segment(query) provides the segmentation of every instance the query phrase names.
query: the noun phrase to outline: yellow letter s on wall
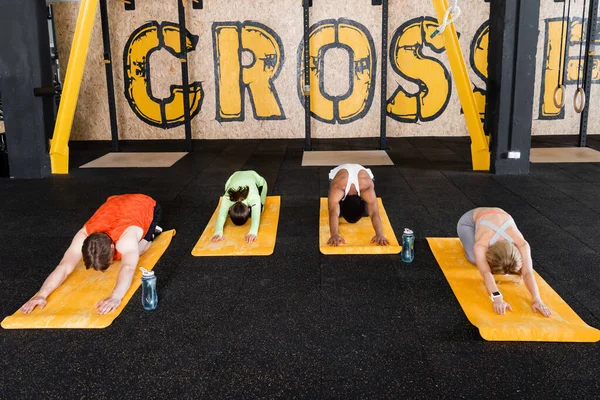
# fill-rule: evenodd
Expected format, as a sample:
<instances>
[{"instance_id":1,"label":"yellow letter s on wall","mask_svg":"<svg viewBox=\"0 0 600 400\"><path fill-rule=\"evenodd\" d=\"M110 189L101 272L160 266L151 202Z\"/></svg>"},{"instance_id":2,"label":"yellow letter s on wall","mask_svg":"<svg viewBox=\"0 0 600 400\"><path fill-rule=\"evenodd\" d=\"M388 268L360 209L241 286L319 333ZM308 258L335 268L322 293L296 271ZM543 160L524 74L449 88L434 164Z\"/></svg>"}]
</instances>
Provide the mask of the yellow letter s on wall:
<instances>
[{"instance_id":1,"label":"yellow letter s on wall","mask_svg":"<svg viewBox=\"0 0 600 400\"><path fill-rule=\"evenodd\" d=\"M408 21L400 26L394 34L390 48L390 59L393 70L402 77L418 86L418 90L415 94L408 93L401 85L387 102L387 115L397 121L415 123L419 121L430 121L434 120L443 113L447 106L451 95L451 80L449 72L442 62L434 58L426 56L423 52L424 47L428 47L432 51L439 54L444 51L443 37L439 35L432 39L430 37L431 33L438 27L437 20L430 17L420 17Z\"/></svg>"}]
</instances>

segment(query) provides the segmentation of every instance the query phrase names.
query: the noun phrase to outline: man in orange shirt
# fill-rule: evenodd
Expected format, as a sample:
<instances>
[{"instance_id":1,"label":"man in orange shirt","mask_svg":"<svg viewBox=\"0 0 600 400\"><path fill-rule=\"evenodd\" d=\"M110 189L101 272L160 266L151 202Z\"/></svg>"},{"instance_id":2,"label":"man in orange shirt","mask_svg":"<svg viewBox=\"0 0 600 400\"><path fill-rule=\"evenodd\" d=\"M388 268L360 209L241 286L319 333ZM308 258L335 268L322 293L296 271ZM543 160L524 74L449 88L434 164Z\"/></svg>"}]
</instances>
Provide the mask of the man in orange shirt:
<instances>
[{"instance_id":1,"label":"man in orange shirt","mask_svg":"<svg viewBox=\"0 0 600 400\"><path fill-rule=\"evenodd\" d=\"M121 301L131 284L140 255L148 250L152 241L163 230L157 225L160 220L162 213L160 206L155 200L148 196L141 194L127 194L108 197L106 202L102 205L78 232L75 236L59 264L46 280L37 294L21 307L21 312L27 314L33 311L36 306L43 310L47 302L47 297L64 282L67 277L71 274L82 258L87 269L91 268L102 272L109 268L113 260L121 260L121 266L114 290L111 296L99 302L96 306L99 314L105 314L114 310L120 305Z\"/></svg>"}]
</instances>

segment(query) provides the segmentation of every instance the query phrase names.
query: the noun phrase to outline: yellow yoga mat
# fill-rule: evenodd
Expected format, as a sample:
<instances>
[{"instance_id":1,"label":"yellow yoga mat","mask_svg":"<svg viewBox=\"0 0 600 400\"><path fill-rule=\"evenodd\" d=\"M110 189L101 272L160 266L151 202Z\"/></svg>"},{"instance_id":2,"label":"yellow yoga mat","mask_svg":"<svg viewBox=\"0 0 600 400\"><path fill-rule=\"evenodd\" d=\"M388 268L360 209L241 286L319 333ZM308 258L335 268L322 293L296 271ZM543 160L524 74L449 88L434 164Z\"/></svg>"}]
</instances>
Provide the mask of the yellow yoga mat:
<instances>
[{"instance_id":1,"label":"yellow yoga mat","mask_svg":"<svg viewBox=\"0 0 600 400\"><path fill-rule=\"evenodd\" d=\"M136 271L131 286L123 298L119 307L114 311L104 315L98 315L94 306L100 301L110 296L114 288L120 268L120 261L115 262L110 268L103 273L98 271L86 270L82 261L63 284L49 296L46 307L42 310L36 307L30 314L23 314L19 311L4 319L0 325L5 329L31 329L54 328L72 329L81 328L98 329L107 327L118 317L133 295L141 284L141 274L140 267L151 270L166 250L175 234L175 230L170 230L162 233L156 238L147 252L140 257ZM142 307L141 303L137 306Z\"/></svg>"},{"instance_id":2,"label":"yellow yoga mat","mask_svg":"<svg viewBox=\"0 0 600 400\"><path fill-rule=\"evenodd\" d=\"M280 208L280 196L268 196L261 217L260 225L258 233L258 241L251 243L247 243L244 238L250 227L251 220L250 218L244 226L235 226L228 217L223 228L224 239L217 242L211 242L222 198L220 199L216 209L204 231L192 251L192 255L197 256L267 256L273 254L276 240Z\"/></svg>"},{"instance_id":3,"label":"yellow yoga mat","mask_svg":"<svg viewBox=\"0 0 600 400\"><path fill-rule=\"evenodd\" d=\"M547 318L538 313L534 313L531 308L531 297L524 283L516 277L502 276L495 276L500 291L513 310L501 316L494 311L481 275L476 267L468 262L464 255L464 251L458 238L428 238L429 245L439 265L470 322L478 328L482 337L489 341L532 341L555 342L596 342L600 340L600 331L587 325L551 287L534 271L542 299L552 312L552 316Z\"/></svg>"},{"instance_id":4,"label":"yellow yoga mat","mask_svg":"<svg viewBox=\"0 0 600 400\"><path fill-rule=\"evenodd\" d=\"M339 233L346 243L335 247L326 244L330 237L330 232L328 206L328 198L320 198L320 207L319 240L321 253L328 255L353 254L396 254L400 253L401 247L398 242L380 198L378 198L379 212L383 227L384 236L386 237L390 244L386 246L382 246L370 242L375 234L370 218L364 217L354 224L347 223L342 217L339 221Z\"/></svg>"}]
</instances>

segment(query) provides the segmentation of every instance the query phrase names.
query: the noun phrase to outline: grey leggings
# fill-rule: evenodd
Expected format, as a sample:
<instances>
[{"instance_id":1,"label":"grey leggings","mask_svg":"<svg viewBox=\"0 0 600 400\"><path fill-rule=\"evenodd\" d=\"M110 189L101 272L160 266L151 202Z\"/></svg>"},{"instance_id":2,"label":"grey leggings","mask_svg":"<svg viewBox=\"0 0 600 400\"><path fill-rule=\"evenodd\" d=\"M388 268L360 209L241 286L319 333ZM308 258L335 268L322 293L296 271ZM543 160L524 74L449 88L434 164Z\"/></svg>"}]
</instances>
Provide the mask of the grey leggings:
<instances>
[{"instance_id":1,"label":"grey leggings","mask_svg":"<svg viewBox=\"0 0 600 400\"><path fill-rule=\"evenodd\" d=\"M460 219L457 225L457 232L461 243L465 251L465 255L469 262L475 264L474 248L475 240L475 235L476 225L474 219L474 210L470 210L463 215Z\"/></svg>"}]
</instances>

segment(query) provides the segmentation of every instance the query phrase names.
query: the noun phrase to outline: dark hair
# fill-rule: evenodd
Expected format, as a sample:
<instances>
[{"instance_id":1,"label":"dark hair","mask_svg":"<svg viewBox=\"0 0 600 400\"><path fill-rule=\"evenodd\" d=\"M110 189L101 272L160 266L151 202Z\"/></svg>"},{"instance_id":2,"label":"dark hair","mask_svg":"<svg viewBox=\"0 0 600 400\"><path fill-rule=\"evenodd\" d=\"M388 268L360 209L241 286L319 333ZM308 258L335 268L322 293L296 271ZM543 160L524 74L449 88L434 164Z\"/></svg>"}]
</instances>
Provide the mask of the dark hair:
<instances>
[{"instance_id":1,"label":"dark hair","mask_svg":"<svg viewBox=\"0 0 600 400\"><path fill-rule=\"evenodd\" d=\"M348 195L345 199L340 202L340 213L343 218L349 223L355 223L359 221L363 216L365 212L365 204L361 197L357 195Z\"/></svg>"},{"instance_id":2,"label":"dark hair","mask_svg":"<svg viewBox=\"0 0 600 400\"><path fill-rule=\"evenodd\" d=\"M247 221L250 215L250 207L240 201L239 201L232 205L229 210L229 214L233 223L238 226L244 225Z\"/></svg>"},{"instance_id":3,"label":"dark hair","mask_svg":"<svg viewBox=\"0 0 600 400\"><path fill-rule=\"evenodd\" d=\"M112 245L113 245L112 239L105 233L93 233L85 239L82 248L83 259L86 269L92 268L98 271L104 271L109 268L113 258L114 252Z\"/></svg>"},{"instance_id":4,"label":"dark hair","mask_svg":"<svg viewBox=\"0 0 600 400\"><path fill-rule=\"evenodd\" d=\"M239 187L236 189L230 188L227 193L231 202L238 202L242 201L246 199L249 193L249 189L248 185L243 187Z\"/></svg>"}]
</instances>

